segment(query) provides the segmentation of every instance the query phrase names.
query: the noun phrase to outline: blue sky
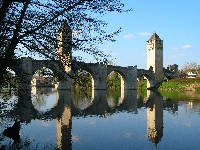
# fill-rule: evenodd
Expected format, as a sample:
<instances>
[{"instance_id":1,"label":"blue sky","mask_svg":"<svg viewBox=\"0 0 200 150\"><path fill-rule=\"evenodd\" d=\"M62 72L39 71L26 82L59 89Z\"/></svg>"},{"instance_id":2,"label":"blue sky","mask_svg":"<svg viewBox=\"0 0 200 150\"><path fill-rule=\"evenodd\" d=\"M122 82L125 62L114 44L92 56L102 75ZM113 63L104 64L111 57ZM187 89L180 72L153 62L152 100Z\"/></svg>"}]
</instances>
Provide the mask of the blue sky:
<instances>
[{"instance_id":1,"label":"blue sky","mask_svg":"<svg viewBox=\"0 0 200 150\"><path fill-rule=\"evenodd\" d=\"M102 17L102 20L108 21L108 31L115 31L121 27L122 31L116 38L117 41L113 43L107 42L99 47L106 53L113 55L115 64L123 66L133 66L137 65L140 69L146 69L146 42L150 37L153 32L156 32L164 42L164 67L166 67L170 64L178 64L181 70L185 62L195 62L200 65L200 0L121 0L125 4L125 8L132 8L133 11L126 13L119 14L115 13L108 14Z\"/></svg>"}]
</instances>

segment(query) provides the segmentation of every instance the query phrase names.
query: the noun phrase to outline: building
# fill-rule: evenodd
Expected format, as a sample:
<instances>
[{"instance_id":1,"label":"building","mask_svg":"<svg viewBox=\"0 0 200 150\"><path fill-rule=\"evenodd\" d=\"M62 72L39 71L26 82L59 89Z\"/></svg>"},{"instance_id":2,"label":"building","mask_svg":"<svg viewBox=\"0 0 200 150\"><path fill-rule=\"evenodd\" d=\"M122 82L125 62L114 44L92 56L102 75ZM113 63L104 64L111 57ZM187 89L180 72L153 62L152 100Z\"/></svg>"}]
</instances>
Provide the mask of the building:
<instances>
[{"instance_id":1,"label":"building","mask_svg":"<svg viewBox=\"0 0 200 150\"><path fill-rule=\"evenodd\" d=\"M187 77L190 78L196 78L197 74L198 73L194 72L190 71L191 72L187 72Z\"/></svg>"}]
</instances>

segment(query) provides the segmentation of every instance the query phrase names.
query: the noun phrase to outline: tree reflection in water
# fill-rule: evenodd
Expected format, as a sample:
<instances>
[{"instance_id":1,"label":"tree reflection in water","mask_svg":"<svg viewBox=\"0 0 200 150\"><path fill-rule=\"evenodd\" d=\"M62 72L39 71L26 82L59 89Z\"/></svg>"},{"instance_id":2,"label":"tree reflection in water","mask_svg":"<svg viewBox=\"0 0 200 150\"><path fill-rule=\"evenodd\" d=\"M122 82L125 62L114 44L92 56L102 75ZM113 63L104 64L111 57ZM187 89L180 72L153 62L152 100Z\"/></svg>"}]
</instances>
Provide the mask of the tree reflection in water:
<instances>
[{"instance_id":1,"label":"tree reflection in water","mask_svg":"<svg viewBox=\"0 0 200 150\"><path fill-rule=\"evenodd\" d=\"M163 135L163 109L172 112L178 112L178 103L168 99L163 101L163 97L158 93L147 91L146 97L137 96L137 91L131 90L126 90L122 93L113 93L114 97L110 92L103 90L95 90L90 93L88 99L79 93L79 95L72 94L69 90L60 90L54 93L56 96L56 103L51 108L47 109L41 113L34 105L31 100L31 91L25 90L18 91L18 99L16 104L7 113L1 113L0 119L1 119L0 139L2 148L7 149L15 147L22 149L27 148L34 148L38 147L43 150L47 145L49 149L72 149L73 145L78 142L79 138L72 129L73 123L73 119L81 118L82 121L87 118L96 116L99 117L108 118L119 114L123 117L123 113L138 114L141 110L139 109L145 110L147 115L146 134L149 139L153 144L158 145L162 139ZM19 131L20 139L19 143L15 142L3 135L4 130L13 126L15 120L20 121L21 127ZM83 125L79 123L79 129L81 130ZM52 93L45 92L41 93L49 95ZM1 111L3 112L3 105L1 105ZM119 97L124 98L119 102ZM132 134L130 130L130 134L126 134L131 136ZM78 126L75 122L74 126ZM48 104L48 97L46 101Z\"/></svg>"}]
</instances>

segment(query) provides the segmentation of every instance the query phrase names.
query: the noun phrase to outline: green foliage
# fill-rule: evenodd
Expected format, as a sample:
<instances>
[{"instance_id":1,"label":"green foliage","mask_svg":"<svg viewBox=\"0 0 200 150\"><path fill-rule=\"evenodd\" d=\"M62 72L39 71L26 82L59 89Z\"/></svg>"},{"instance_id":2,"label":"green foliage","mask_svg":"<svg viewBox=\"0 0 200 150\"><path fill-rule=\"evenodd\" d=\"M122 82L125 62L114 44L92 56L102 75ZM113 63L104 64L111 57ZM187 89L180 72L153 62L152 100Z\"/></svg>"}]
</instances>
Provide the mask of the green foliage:
<instances>
[{"instance_id":1,"label":"green foliage","mask_svg":"<svg viewBox=\"0 0 200 150\"><path fill-rule=\"evenodd\" d=\"M109 90L107 90L107 97L113 97L113 101L115 105L117 105L119 101L119 99L121 95L121 91L119 89L115 90L111 89Z\"/></svg>"},{"instance_id":2,"label":"green foliage","mask_svg":"<svg viewBox=\"0 0 200 150\"><path fill-rule=\"evenodd\" d=\"M188 97L190 96L186 96L186 94L179 92L174 92L162 91L160 92L163 97L166 97L171 99L182 100L190 98Z\"/></svg>"},{"instance_id":3,"label":"green foliage","mask_svg":"<svg viewBox=\"0 0 200 150\"><path fill-rule=\"evenodd\" d=\"M138 90L146 90L147 88L147 80L139 80L137 84L138 86Z\"/></svg>"},{"instance_id":4,"label":"green foliage","mask_svg":"<svg viewBox=\"0 0 200 150\"><path fill-rule=\"evenodd\" d=\"M80 73L77 77L76 75L72 83L72 88L75 89L83 89L88 90L86 89L92 88L92 79L91 75L87 72L82 72L84 73Z\"/></svg>"},{"instance_id":5,"label":"green foliage","mask_svg":"<svg viewBox=\"0 0 200 150\"><path fill-rule=\"evenodd\" d=\"M200 78L176 78L178 79L174 79L167 82L164 82L160 85L159 90L162 91L187 91L188 88L192 85L194 86L197 91L198 91L199 88L198 88L200 85Z\"/></svg>"},{"instance_id":6,"label":"green foliage","mask_svg":"<svg viewBox=\"0 0 200 150\"><path fill-rule=\"evenodd\" d=\"M17 87L17 79L14 75L13 73L12 75L12 73L8 71L8 73L7 71L5 75L4 73L4 79L1 83L0 81L1 84L0 87L9 88L13 88Z\"/></svg>"},{"instance_id":7,"label":"green foliage","mask_svg":"<svg viewBox=\"0 0 200 150\"><path fill-rule=\"evenodd\" d=\"M121 87L121 79L120 75L116 72L112 72L107 78L107 87L111 89L120 89Z\"/></svg>"},{"instance_id":8,"label":"green foliage","mask_svg":"<svg viewBox=\"0 0 200 150\"><path fill-rule=\"evenodd\" d=\"M191 100L194 101L199 101L200 99L200 93L196 92L191 93L189 92L182 92L172 91L174 92L170 91L172 92L166 91L160 91L161 95L164 97L166 97L173 100L189 101Z\"/></svg>"},{"instance_id":9,"label":"green foliage","mask_svg":"<svg viewBox=\"0 0 200 150\"><path fill-rule=\"evenodd\" d=\"M73 102L75 106L78 106L80 102L80 100L87 99L88 102L90 103L92 100L92 90L89 89L83 90L78 86L77 87L72 89L73 91L72 92L72 96Z\"/></svg>"},{"instance_id":10,"label":"green foliage","mask_svg":"<svg viewBox=\"0 0 200 150\"><path fill-rule=\"evenodd\" d=\"M197 92L200 92L200 87L197 87L195 88Z\"/></svg>"},{"instance_id":11,"label":"green foliage","mask_svg":"<svg viewBox=\"0 0 200 150\"><path fill-rule=\"evenodd\" d=\"M173 82L169 81L171 82L163 82L159 88L161 90L171 90L169 91L178 90L182 90L185 88L182 86L183 85L178 82Z\"/></svg>"},{"instance_id":12,"label":"green foliage","mask_svg":"<svg viewBox=\"0 0 200 150\"><path fill-rule=\"evenodd\" d=\"M137 92L139 96L145 97L147 92L146 93L147 89L147 80L139 80L137 83Z\"/></svg>"}]
</instances>

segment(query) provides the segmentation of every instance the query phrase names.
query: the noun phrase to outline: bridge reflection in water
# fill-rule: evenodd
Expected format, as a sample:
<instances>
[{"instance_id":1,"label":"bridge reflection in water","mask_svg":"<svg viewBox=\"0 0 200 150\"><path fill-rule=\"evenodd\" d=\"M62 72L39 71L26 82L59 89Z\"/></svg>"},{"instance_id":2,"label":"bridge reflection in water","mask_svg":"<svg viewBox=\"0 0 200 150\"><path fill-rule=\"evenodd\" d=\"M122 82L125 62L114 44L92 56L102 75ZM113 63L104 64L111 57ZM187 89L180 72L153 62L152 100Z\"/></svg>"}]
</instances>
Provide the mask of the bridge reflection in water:
<instances>
[{"instance_id":1,"label":"bridge reflection in water","mask_svg":"<svg viewBox=\"0 0 200 150\"><path fill-rule=\"evenodd\" d=\"M114 102L117 104L112 104L112 98L108 96L107 91L105 90L93 90L91 98L92 99L84 109L80 108L79 105L74 105L72 97L72 93L68 90L58 90L56 94L57 99L53 108L41 113L40 111L36 110L31 100L31 90L25 90L27 91L20 90L18 93L18 102L17 107L13 110L11 114L16 114L19 120L22 122L30 123L32 119L41 119L43 120L51 118L52 119L56 119L57 137L57 148L65 149L72 148L72 117L79 117L94 116L92 115L106 117L107 115L111 115L117 112L124 111L128 112L137 113L137 109L143 107L147 107L147 135L149 139L154 144L158 144L161 139L163 135L163 98L158 92L147 91L147 96L143 102L139 102L137 96L137 90L125 90L122 94L121 92L121 97L118 97L118 102ZM41 99L41 96L36 97Z\"/></svg>"}]
</instances>

